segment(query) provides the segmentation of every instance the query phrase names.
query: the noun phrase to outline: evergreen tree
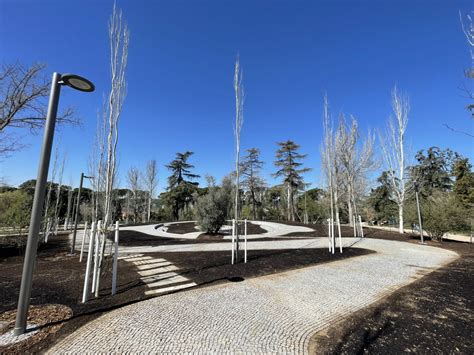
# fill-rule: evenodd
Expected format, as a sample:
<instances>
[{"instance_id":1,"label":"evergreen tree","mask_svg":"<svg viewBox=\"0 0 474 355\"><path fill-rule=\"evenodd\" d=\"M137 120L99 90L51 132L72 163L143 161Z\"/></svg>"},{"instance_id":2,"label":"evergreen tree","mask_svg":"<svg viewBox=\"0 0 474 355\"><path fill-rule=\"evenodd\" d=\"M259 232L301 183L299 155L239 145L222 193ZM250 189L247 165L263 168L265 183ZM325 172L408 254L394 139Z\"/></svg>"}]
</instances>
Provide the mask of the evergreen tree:
<instances>
[{"instance_id":1,"label":"evergreen tree","mask_svg":"<svg viewBox=\"0 0 474 355\"><path fill-rule=\"evenodd\" d=\"M420 150L415 157L419 164L410 168L412 180L416 179L419 183L421 196L426 197L432 195L434 191L442 191L446 192L451 190L452 186L452 181L450 175L454 162L460 159L459 154L454 152L449 149L443 150L437 147L431 147L427 150L425 155L424 150Z\"/></svg>"},{"instance_id":2,"label":"evergreen tree","mask_svg":"<svg viewBox=\"0 0 474 355\"><path fill-rule=\"evenodd\" d=\"M260 176L260 172L263 166L264 162L259 159L260 151L256 148L247 149L248 154L244 157L241 166L241 172L243 176L242 184L246 188L250 195L252 205L252 209L253 219L256 220L257 218L257 204L258 204L256 196L265 186L264 180Z\"/></svg>"},{"instance_id":3,"label":"evergreen tree","mask_svg":"<svg viewBox=\"0 0 474 355\"><path fill-rule=\"evenodd\" d=\"M176 158L167 165L165 166L171 171L171 175L168 178L168 192L166 195L166 200L172 211L172 215L175 220L178 220L181 212L193 202L193 194L197 189L198 183L191 181L200 177L200 176L191 172L194 167L195 166L187 162L189 158L194 152L187 151L184 153L176 153Z\"/></svg>"},{"instance_id":4,"label":"evergreen tree","mask_svg":"<svg viewBox=\"0 0 474 355\"><path fill-rule=\"evenodd\" d=\"M453 192L458 202L462 204L463 207L470 208L474 207L474 174L472 171L472 166L469 162L467 158L457 160L454 164L452 173L454 176L455 180L453 188Z\"/></svg>"},{"instance_id":5,"label":"evergreen tree","mask_svg":"<svg viewBox=\"0 0 474 355\"><path fill-rule=\"evenodd\" d=\"M375 219L378 221L388 221L392 219L396 216L397 210L397 205L391 198L391 189L390 184L389 177L387 172L383 172L377 180L379 186L372 190L369 196L368 201L369 206L372 208L375 215Z\"/></svg>"},{"instance_id":6,"label":"evergreen tree","mask_svg":"<svg viewBox=\"0 0 474 355\"><path fill-rule=\"evenodd\" d=\"M300 168L303 164L299 161L303 159L308 155L304 154L300 154L298 151L301 146L290 140L283 142L278 142L279 148L276 153L276 160L274 163L276 167L280 168L277 172L272 175L275 177L282 177L287 190L287 219L295 222L295 192L304 187L304 181L301 175L311 170L308 168Z\"/></svg>"}]
</instances>

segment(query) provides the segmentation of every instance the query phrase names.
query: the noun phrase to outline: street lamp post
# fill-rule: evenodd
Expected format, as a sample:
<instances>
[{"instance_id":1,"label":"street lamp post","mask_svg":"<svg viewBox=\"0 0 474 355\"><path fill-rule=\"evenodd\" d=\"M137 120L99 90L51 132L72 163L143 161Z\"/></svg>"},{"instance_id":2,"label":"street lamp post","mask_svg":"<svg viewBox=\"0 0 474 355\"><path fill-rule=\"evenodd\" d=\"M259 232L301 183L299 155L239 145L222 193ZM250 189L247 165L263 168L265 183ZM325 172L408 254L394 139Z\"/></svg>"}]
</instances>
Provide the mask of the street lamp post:
<instances>
[{"instance_id":1,"label":"street lamp post","mask_svg":"<svg viewBox=\"0 0 474 355\"><path fill-rule=\"evenodd\" d=\"M417 206L417 210L419 223L419 227L421 240L421 244L425 244L424 239L423 232L422 219L419 201L419 197L418 194L419 186L417 181L415 181L414 184L415 193Z\"/></svg>"},{"instance_id":2,"label":"street lamp post","mask_svg":"<svg viewBox=\"0 0 474 355\"><path fill-rule=\"evenodd\" d=\"M73 236L70 255L74 255L75 253L75 246L77 230L78 217L80 204L80 200L81 192L83 184L83 178L92 179L92 177L86 176L82 173L81 172L80 183L77 198L75 211L74 220L74 225Z\"/></svg>"},{"instance_id":3,"label":"street lamp post","mask_svg":"<svg viewBox=\"0 0 474 355\"><path fill-rule=\"evenodd\" d=\"M50 161L52 147L59 100L61 85L67 85L80 91L91 92L95 89L94 85L88 80L79 76L71 74L66 74L62 75L55 72L52 77L52 81L44 133L35 190L27 242L20 289L14 334L17 336L25 333L26 329L27 316L30 300L33 272L35 264L39 232L43 210L44 198Z\"/></svg>"}]
</instances>

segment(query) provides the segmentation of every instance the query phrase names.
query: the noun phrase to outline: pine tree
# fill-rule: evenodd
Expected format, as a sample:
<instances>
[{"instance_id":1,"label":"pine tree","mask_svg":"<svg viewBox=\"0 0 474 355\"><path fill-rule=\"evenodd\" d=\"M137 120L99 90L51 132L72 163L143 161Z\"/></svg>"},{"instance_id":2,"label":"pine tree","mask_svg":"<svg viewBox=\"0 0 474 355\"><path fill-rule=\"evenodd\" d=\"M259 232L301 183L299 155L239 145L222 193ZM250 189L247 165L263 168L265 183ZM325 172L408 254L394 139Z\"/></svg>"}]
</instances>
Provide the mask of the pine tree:
<instances>
[{"instance_id":1,"label":"pine tree","mask_svg":"<svg viewBox=\"0 0 474 355\"><path fill-rule=\"evenodd\" d=\"M257 219L257 199L256 197L257 193L263 189L265 185L264 180L260 176L260 172L262 168L264 163L259 157L260 153L259 149L255 148L247 149L248 154L244 157L241 166L241 171L243 176L243 180L242 182L250 194L252 206L252 212L254 221Z\"/></svg>"},{"instance_id":2,"label":"pine tree","mask_svg":"<svg viewBox=\"0 0 474 355\"><path fill-rule=\"evenodd\" d=\"M467 158L463 159L460 159L455 162L453 166L453 174L455 178L453 189L456 198L465 208L474 207L474 173L471 171L472 167Z\"/></svg>"},{"instance_id":3,"label":"pine tree","mask_svg":"<svg viewBox=\"0 0 474 355\"><path fill-rule=\"evenodd\" d=\"M192 202L192 195L195 191L198 184L199 183L191 181L200 177L200 176L191 172L194 167L195 166L187 162L189 158L193 153L193 152L188 151L184 153L176 153L176 158L167 165L165 166L171 171L171 175L168 178L168 201L171 206L174 220L179 220L179 213Z\"/></svg>"},{"instance_id":4,"label":"pine tree","mask_svg":"<svg viewBox=\"0 0 474 355\"><path fill-rule=\"evenodd\" d=\"M278 142L279 148L276 153L276 160L274 163L275 166L280 168L277 172L272 175L275 177L283 177L283 181L287 189L287 219L295 222L295 205L294 201L296 192L304 186L304 181L301 175L311 170L308 168L301 168L302 164L300 160L304 159L307 155L298 153L300 146L289 139L288 141L282 142Z\"/></svg>"}]
</instances>

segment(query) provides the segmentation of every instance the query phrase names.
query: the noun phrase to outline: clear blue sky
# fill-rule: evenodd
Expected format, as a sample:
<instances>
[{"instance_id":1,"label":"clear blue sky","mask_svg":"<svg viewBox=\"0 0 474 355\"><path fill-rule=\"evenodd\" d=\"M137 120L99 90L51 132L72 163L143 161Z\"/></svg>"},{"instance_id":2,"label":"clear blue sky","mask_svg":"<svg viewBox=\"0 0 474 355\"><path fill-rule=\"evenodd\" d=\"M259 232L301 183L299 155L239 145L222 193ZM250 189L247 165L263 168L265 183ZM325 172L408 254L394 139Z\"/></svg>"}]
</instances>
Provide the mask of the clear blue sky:
<instances>
[{"instance_id":1,"label":"clear blue sky","mask_svg":"<svg viewBox=\"0 0 474 355\"><path fill-rule=\"evenodd\" d=\"M463 70L470 65L469 49L460 27L458 12L472 10L470 1L217 1L120 1L116 2L123 10L131 31L128 78L129 88L120 125L119 161L120 185L125 186L125 173L131 165L142 169L148 159L156 158L159 164L160 190L165 186L168 173L164 167L178 151L192 150L196 173L213 175L219 178L231 171L233 166L233 125L234 114L233 67L237 52L240 52L246 93L245 120L242 135L242 148L259 147L266 162L265 173L272 185L273 160L277 141L292 139L301 145L302 151L309 154L305 164L313 169L306 179L317 184L320 180L319 146L322 134L322 95L327 90L334 114L342 111L356 115L363 130L383 128L390 112L390 90L395 83L410 95L412 108L407 136L413 151L434 145L455 150L473 160L473 139L452 132L443 127L443 123L472 132L472 121L464 108L468 103L458 88L463 81ZM48 63L47 71L70 72L83 75L95 81L97 91L92 95L63 88L60 105L74 105L84 124L79 128L63 127L54 140L69 157L64 180L77 182L80 171L87 171L87 163L96 125L96 112L109 88L107 23L112 7L112 1L44 1L0 0L0 61L30 64L36 61ZM0 163L0 174L13 186L36 176L41 135L31 138L24 132L29 147Z\"/></svg>"}]
</instances>

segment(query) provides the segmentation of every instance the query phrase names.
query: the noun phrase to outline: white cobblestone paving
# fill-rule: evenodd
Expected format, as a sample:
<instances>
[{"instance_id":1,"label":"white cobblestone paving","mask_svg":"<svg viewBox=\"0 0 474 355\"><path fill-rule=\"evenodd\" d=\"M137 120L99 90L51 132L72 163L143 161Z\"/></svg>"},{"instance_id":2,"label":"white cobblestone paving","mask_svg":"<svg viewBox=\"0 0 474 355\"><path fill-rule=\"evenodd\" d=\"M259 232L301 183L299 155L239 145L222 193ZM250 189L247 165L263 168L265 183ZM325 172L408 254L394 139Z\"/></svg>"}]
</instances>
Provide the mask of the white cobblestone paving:
<instances>
[{"instance_id":1,"label":"white cobblestone paving","mask_svg":"<svg viewBox=\"0 0 474 355\"><path fill-rule=\"evenodd\" d=\"M129 254L126 256L118 257L135 265L142 280L150 290L145 291L145 295L149 295L166 293L171 291L180 290L191 287L198 285L174 271L179 271L179 268L168 261L164 258L143 257L143 254Z\"/></svg>"},{"instance_id":2,"label":"white cobblestone paving","mask_svg":"<svg viewBox=\"0 0 474 355\"><path fill-rule=\"evenodd\" d=\"M380 299L390 293L456 258L456 253L438 248L385 240L364 239L352 247L373 249L376 253L257 278L249 279L239 283L225 284L190 290L151 299L112 311L85 325L50 349L50 353L96 353L100 352L133 353L306 353L311 335L335 321Z\"/></svg>"}]
</instances>

